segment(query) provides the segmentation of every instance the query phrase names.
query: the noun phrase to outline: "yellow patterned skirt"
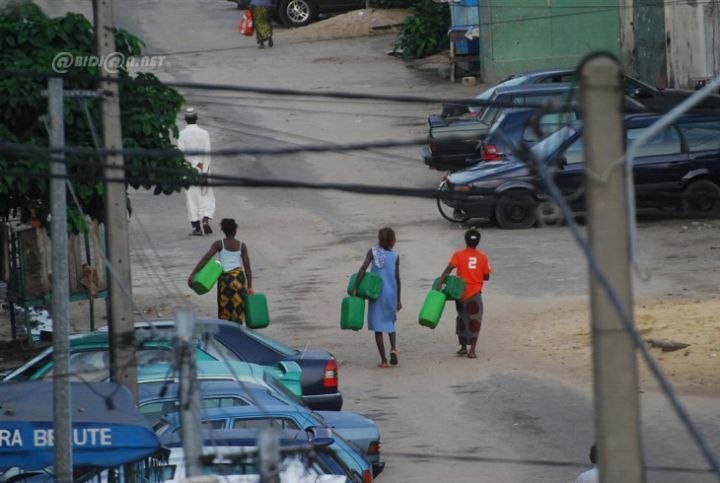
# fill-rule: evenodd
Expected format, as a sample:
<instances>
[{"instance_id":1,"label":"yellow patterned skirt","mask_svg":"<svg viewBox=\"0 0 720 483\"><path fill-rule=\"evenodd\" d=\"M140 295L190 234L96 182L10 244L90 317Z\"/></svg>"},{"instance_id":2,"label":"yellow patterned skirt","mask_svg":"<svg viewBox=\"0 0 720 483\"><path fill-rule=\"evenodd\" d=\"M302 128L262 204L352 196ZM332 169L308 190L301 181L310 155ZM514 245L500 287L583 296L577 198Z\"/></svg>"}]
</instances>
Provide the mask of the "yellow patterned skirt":
<instances>
[{"instance_id":1,"label":"yellow patterned skirt","mask_svg":"<svg viewBox=\"0 0 720 483\"><path fill-rule=\"evenodd\" d=\"M242 268L237 268L230 271L224 272L219 276L218 283L217 297L218 307L218 318L224 320L237 322L242 324L244 321L244 316L245 300L247 296L247 287L245 275Z\"/></svg>"}]
</instances>

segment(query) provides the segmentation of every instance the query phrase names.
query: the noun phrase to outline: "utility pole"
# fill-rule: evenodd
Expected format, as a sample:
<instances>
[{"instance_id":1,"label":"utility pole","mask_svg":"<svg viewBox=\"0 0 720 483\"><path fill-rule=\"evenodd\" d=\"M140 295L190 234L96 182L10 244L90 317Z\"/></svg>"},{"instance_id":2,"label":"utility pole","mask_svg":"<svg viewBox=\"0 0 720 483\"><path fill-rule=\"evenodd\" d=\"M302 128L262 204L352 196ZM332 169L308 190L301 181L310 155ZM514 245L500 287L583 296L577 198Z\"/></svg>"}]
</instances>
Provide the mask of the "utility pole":
<instances>
[{"instance_id":1,"label":"utility pole","mask_svg":"<svg viewBox=\"0 0 720 483\"><path fill-rule=\"evenodd\" d=\"M52 291L53 347L53 391L54 465L55 479L61 483L69 483L73 481L72 445L72 429L69 372L69 283L66 184L66 169L64 153L55 153L50 168L51 175L50 184L51 219ZM59 78L48 78L49 115L50 119L50 148L65 148L63 80Z\"/></svg>"},{"instance_id":2,"label":"utility pole","mask_svg":"<svg viewBox=\"0 0 720 483\"><path fill-rule=\"evenodd\" d=\"M280 436L279 431L269 428L259 431L257 436L260 460L260 483L280 483L279 469L280 463Z\"/></svg>"},{"instance_id":3,"label":"utility pole","mask_svg":"<svg viewBox=\"0 0 720 483\"><path fill-rule=\"evenodd\" d=\"M598 55L585 62L580 71L580 93L584 124L584 154L586 168L596 176L586 176L588 225L590 246L607 278L616 291L626 313L633 314L633 303L625 169L614 162L624 155L624 130L621 110L623 91L621 81L622 72L617 59L608 55ZM644 481L644 465L641 445L637 365L635 349L630 335L624 330L620 318L596 277L591 275L590 282L594 381L595 422L600 479L602 483L620 482L639 483Z\"/></svg>"},{"instance_id":4,"label":"utility pole","mask_svg":"<svg viewBox=\"0 0 720 483\"><path fill-rule=\"evenodd\" d=\"M110 340L111 381L127 386L137 402L138 396L135 337L131 295L131 270L129 249L127 199L125 184L116 182L105 182L106 208L106 232L108 259L116 276L110 277L108 283L109 292L108 313ZM122 138L119 99L119 86L117 82L109 81L101 81L99 88L105 95L101 97L101 108L103 144L106 149L122 149ZM93 0L94 15L97 47L97 55L102 59L106 59L116 51L115 28L113 17L112 0ZM104 156L105 165L104 174L106 178L124 178L124 159L121 153ZM105 62L100 62L100 75L104 77L117 78L117 72L108 70ZM123 286L127 289L125 295L122 290Z\"/></svg>"},{"instance_id":5,"label":"utility pole","mask_svg":"<svg viewBox=\"0 0 720 483\"><path fill-rule=\"evenodd\" d=\"M191 312L182 310L177 313L176 324L177 343L176 350L176 362L180 367L180 392L181 432L186 472L186 479L202 475L201 467L202 445L203 447L199 393L198 389L194 339L195 319Z\"/></svg>"}]
</instances>

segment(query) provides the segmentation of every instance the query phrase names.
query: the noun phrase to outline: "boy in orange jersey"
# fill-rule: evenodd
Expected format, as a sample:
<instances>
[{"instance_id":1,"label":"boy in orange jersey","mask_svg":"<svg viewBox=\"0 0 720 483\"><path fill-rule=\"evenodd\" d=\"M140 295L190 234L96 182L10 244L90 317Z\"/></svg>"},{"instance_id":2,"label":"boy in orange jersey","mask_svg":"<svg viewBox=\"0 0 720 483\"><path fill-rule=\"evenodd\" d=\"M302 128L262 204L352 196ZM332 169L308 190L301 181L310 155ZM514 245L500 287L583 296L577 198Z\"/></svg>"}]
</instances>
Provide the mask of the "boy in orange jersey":
<instances>
[{"instance_id":1,"label":"boy in orange jersey","mask_svg":"<svg viewBox=\"0 0 720 483\"><path fill-rule=\"evenodd\" d=\"M472 229L465 233L466 248L455 252L452 256L448 265L442 274L439 281L440 290L453 269L457 271L457 276L465 281L466 287L462 299L456 301L457 314L456 325L456 331L459 340L460 348L457 355L466 355L472 359L476 358L476 346L482 322L483 309L482 292L484 282L490 279L491 269L487 256L477 249L481 236L478 230ZM468 353L466 346L471 345Z\"/></svg>"}]
</instances>

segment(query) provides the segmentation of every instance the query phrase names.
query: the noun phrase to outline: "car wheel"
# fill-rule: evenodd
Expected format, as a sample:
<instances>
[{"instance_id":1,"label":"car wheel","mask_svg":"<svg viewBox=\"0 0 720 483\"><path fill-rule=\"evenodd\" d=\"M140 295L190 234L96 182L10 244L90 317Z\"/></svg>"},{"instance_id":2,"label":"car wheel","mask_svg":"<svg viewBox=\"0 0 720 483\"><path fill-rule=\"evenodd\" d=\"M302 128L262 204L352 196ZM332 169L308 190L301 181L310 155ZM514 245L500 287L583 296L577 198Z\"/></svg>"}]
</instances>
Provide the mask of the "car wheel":
<instances>
[{"instance_id":1,"label":"car wheel","mask_svg":"<svg viewBox=\"0 0 720 483\"><path fill-rule=\"evenodd\" d=\"M437 201L437 207L442 217L448 221L455 223L462 223L467 221L471 218L465 212L447 204L447 201L438 196ZM440 193L449 191L447 189L446 183L443 181L438 189Z\"/></svg>"},{"instance_id":2,"label":"car wheel","mask_svg":"<svg viewBox=\"0 0 720 483\"><path fill-rule=\"evenodd\" d=\"M526 229L534 226L537 221L537 203L534 197L528 192L516 191L511 191L503 195L498 202L495 209L495 219L500 227L506 229Z\"/></svg>"},{"instance_id":3,"label":"car wheel","mask_svg":"<svg viewBox=\"0 0 720 483\"><path fill-rule=\"evenodd\" d=\"M684 189L683 194L682 206L684 211L691 214L720 215L720 186L710 180L702 179L691 183Z\"/></svg>"},{"instance_id":4,"label":"car wheel","mask_svg":"<svg viewBox=\"0 0 720 483\"><path fill-rule=\"evenodd\" d=\"M288 27L302 27L312 22L317 18L318 12L318 8L316 4L310 0L282 0L279 7L278 14L282 23Z\"/></svg>"}]
</instances>

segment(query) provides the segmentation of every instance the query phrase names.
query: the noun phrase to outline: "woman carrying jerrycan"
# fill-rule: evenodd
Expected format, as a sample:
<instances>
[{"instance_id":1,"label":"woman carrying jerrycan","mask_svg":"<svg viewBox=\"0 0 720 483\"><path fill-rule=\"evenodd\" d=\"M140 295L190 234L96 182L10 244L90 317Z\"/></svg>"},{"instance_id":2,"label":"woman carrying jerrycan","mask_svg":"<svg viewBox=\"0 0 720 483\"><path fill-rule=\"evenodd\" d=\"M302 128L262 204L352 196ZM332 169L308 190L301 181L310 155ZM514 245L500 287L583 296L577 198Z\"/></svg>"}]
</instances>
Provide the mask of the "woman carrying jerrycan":
<instances>
[{"instance_id":1,"label":"woman carrying jerrycan","mask_svg":"<svg viewBox=\"0 0 720 483\"><path fill-rule=\"evenodd\" d=\"M472 229L465 233L466 248L455 252L439 280L438 285L440 291L448 276L453 270L457 270L457 276L465 281L465 291L461 299L456 301L457 314L456 327L456 332L459 340L460 348L457 352L458 355L465 355L469 358L476 359L476 346L482 322L483 310L482 290L485 281L490 280L491 268L487 256L477 249L481 236L479 231ZM470 345L470 351L467 350L467 345Z\"/></svg>"},{"instance_id":2,"label":"woman carrying jerrycan","mask_svg":"<svg viewBox=\"0 0 720 483\"><path fill-rule=\"evenodd\" d=\"M391 346L390 355L390 364L398 365L398 355L396 345L396 331L395 324L397 317L397 312L401 310L401 287L399 265L399 256L393 251L396 241L395 233L391 228L387 227L378 230L378 245L371 248L367 253L359 272L351 295L357 295L358 289L368 267L372 264L371 272L381 277L382 283L380 294L376 299L370 301L368 307L368 329L375 332L375 339L381 358L381 362L378 367L385 368L389 367L386 356L383 338L384 333L388 333Z\"/></svg>"}]
</instances>

